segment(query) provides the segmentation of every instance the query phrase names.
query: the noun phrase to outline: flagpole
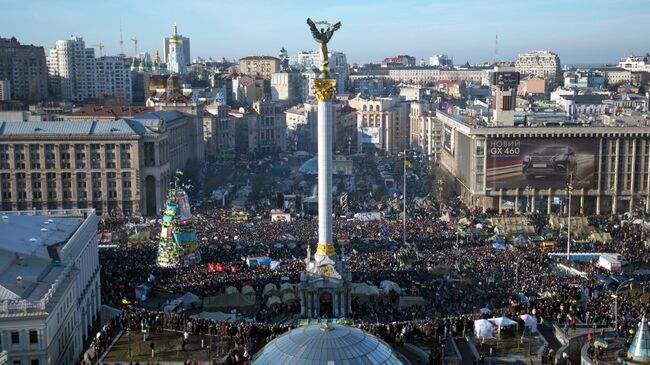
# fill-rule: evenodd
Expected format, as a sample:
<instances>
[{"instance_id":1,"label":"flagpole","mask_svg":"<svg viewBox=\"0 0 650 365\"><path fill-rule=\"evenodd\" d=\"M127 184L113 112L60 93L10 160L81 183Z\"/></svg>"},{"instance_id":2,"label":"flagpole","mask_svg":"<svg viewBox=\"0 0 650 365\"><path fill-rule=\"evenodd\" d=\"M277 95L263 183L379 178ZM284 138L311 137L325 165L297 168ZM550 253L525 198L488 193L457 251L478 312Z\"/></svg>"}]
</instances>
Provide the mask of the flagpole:
<instances>
[{"instance_id":1,"label":"flagpole","mask_svg":"<svg viewBox=\"0 0 650 365\"><path fill-rule=\"evenodd\" d=\"M406 246L406 234L407 236L406 227L406 213L407 215L406 208L406 170L407 166L406 161L407 163L406 155L407 151L405 148L404 153L404 161L403 182L403 245Z\"/></svg>"}]
</instances>

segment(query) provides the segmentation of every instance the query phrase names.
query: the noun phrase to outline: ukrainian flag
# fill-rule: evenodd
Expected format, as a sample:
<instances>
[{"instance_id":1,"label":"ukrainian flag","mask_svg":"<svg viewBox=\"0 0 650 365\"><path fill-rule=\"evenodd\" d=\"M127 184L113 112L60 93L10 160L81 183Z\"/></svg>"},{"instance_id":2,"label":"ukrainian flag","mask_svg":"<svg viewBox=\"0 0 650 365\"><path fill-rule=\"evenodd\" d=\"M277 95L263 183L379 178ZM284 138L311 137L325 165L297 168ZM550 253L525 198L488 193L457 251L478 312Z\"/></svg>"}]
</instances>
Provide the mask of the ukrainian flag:
<instances>
[{"instance_id":1,"label":"ukrainian flag","mask_svg":"<svg viewBox=\"0 0 650 365\"><path fill-rule=\"evenodd\" d=\"M601 339L599 339L595 341L594 344L595 347L604 348L604 349L608 348L609 344L607 340Z\"/></svg>"}]
</instances>

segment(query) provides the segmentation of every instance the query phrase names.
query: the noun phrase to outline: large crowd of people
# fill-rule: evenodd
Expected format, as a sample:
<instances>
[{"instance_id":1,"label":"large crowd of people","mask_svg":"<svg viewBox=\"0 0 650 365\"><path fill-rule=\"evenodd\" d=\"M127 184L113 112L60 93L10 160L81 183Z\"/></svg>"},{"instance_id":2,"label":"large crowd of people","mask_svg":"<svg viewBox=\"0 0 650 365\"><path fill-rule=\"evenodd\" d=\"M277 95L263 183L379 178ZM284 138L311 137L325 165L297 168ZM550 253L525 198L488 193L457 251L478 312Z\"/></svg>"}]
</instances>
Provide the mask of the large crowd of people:
<instances>
[{"instance_id":1,"label":"large crowd of people","mask_svg":"<svg viewBox=\"0 0 650 365\"><path fill-rule=\"evenodd\" d=\"M400 307L398 293L390 292L365 300L354 299L352 319L361 327L393 343L404 337L437 335L470 331L482 307L511 316L524 312L534 313L540 321L610 325L617 319L616 329L625 334L649 308L633 291L624 292L618 301L615 314L611 294L613 287L604 285L598 274L612 275L592 264L566 262L549 258L547 249L533 241L507 245L506 249L495 248L494 240L502 240L490 226L489 219L499 214L468 208L458 199L442 202L430 198L407 200L406 245L403 244L403 222L400 218L365 221L339 216L334 220L334 234L337 240L346 244L338 248L354 281L378 286L384 279L398 284L402 295L424 297L424 305ZM102 290L102 303L124 309L124 301L137 302L134 292L137 285L147 283L157 291L180 294L190 292L202 297L223 293L227 287L253 286L259 298L264 299L263 288L268 283L298 283L308 246L314 251L317 240L318 220L308 215L296 215L291 222L271 222L270 215L271 204L261 205L240 212L203 205L193 211L202 263L194 267L164 268L156 266L158 222L120 218L104 218L100 224L99 236L113 244L100 250ZM276 324L261 299L251 325L191 321L185 315L163 314L155 309L126 311L120 325L128 327L130 322L137 323L139 316L149 316L149 322L164 327L185 327L192 322L193 330L246 338L248 346L261 343L287 330L289 326ZM591 243L590 252L619 252L625 261L638 268L650 263L650 249L646 243L647 230L643 224L635 224L616 216L589 217L589 223L599 230L611 233L612 241ZM352 197L348 209L355 212L379 209L389 213L396 208L387 197L377 202L370 197ZM249 267L244 259L259 256L270 257L281 264L273 270L267 266ZM532 214L527 218L538 234L547 229L548 215ZM587 272L584 276L570 275L557 269L557 261ZM150 231L150 239L129 242L129 237L141 230ZM555 238L563 246L563 239L559 233ZM213 270L217 262L224 270Z\"/></svg>"}]
</instances>

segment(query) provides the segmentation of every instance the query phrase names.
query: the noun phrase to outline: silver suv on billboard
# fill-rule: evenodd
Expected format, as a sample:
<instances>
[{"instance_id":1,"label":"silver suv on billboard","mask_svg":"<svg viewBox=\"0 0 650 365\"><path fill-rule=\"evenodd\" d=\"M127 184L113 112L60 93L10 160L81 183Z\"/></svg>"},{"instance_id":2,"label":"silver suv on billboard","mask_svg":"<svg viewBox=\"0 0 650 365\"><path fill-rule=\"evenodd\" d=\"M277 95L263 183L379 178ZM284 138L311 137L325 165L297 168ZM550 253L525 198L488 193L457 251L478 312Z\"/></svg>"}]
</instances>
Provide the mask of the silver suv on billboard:
<instances>
[{"instance_id":1,"label":"silver suv on billboard","mask_svg":"<svg viewBox=\"0 0 650 365\"><path fill-rule=\"evenodd\" d=\"M577 163L574 150L566 146L548 146L531 154L524 156L522 162L522 172L527 179L533 179L539 176L567 176L571 174L575 174L577 170Z\"/></svg>"}]
</instances>

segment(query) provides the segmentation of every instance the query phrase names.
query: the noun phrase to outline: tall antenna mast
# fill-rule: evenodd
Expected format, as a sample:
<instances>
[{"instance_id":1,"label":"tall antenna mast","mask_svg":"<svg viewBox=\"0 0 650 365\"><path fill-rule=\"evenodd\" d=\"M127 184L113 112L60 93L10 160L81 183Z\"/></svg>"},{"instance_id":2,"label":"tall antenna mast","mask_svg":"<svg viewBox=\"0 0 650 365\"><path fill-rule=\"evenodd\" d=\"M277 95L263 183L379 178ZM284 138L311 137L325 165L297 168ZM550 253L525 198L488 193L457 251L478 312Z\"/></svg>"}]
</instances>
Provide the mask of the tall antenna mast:
<instances>
[{"instance_id":1,"label":"tall antenna mast","mask_svg":"<svg viewBox=\"0 0 650 365\"><path fill-rule=\"evenodd\" d=\"M123 44L122 24L121 19L120 18L120 41L119 39L120 47L120 54L123 55L124 55Z\"/></svg>"},{"instance_id":2,"label":"tall antenna mast","mask_svg":"<svg viewBox=\"0 0 650 365\"><path fill-rule=\"evenodd\" d=\"M494 58L494 62L496 65L499 61L498 44L498 31L495 36L495 41Z\"/></svg>"}]
</instances>

